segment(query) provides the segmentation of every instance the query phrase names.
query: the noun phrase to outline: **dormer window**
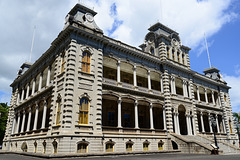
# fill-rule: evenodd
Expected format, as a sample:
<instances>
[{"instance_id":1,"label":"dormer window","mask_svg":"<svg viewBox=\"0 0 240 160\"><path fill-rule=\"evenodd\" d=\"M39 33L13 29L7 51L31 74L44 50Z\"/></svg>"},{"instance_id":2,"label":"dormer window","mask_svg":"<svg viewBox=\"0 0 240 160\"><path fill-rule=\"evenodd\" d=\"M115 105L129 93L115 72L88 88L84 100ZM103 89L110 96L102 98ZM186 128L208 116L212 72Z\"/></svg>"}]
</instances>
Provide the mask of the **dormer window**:
<instances>
[{"instance_id":1,"label":"dormer window","mask_svg":"<svg viewBox=\"0 0 240 160\"><path fill-rule=\"evenodd\" d=\"M153 56L154 54L154 49L155 48L151 47L150 52Z\"/></svg>"}]
</instances>

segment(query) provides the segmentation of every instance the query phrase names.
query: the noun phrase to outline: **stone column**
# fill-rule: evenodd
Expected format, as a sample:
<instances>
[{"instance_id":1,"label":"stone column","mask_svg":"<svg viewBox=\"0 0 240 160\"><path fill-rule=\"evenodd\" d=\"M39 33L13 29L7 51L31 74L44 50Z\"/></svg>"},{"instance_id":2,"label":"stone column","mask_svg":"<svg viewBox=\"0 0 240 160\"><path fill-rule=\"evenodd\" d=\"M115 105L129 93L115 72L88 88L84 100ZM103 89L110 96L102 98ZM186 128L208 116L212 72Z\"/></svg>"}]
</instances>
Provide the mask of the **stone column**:
<instances>
[{"instance_id":1,"label":"stone column","mask_svg":"<svg viewBox=\"0 0 240 160\"><path fill-rule=\"evenodd\" d=\"M194 116L192 116L192 120L193 128L193 135L196 135L196 128L194 118Z\"/></svg>"},{"instance_id":2,"label":"stone column","mask_svg":"<svg viewBox=\"0 0 240 160\"><path fill-rule=\"evenodd\" d=\"M47 103L45 99L44 101L44 105L43 103L44 107L43 105L43 111L42 122L41 129L44 129L45 127L46 121L47 107Z\"/></svg>"},{"instance_id":3,"label":"stone column","mask_svg":"<svg viewBox=\"0 0 240 160\"><path fill-rule=\"evenodd\" d=\"M40 74L39 82L38 91L40 91L42 87L42 83L43 73L42 71Z\"/></svg>"},{"instance_id":4,"label":"stone column","mask_svg":"<svg viewBox=\"0 0 240 160\"><path fill-rule=\"evenodd\" d=\"M210 119L211 115L212 114L208 113L208 117L210 130L210 133L213 133L213 131Z\"/></svg>"},{"instance_id":5,"label":"stone column","mask_svg":"<svg viewBox=\"0 0 240 160\"><path fill-rule=\"evenodd\" d=\"M163 122L164 130L168 129L166 127L166 111L164 106L163 108Z\"/></svg>"},{"instance_id":6,"label":"stone column","mask_svg":"<svg viewBox=\"0 0 240 160\"><path fill-rule=\"evenodd\" d=\"M171 76L171 92L172 94L176 94L175 89L176 91L175 86L175 77Z\"/></svg>"},{"instance_id":7,"label":"stone column","mask_svg":"<svg viewBox=\"0 0 240 160\"><path fill-rule=\"evenodd\" d=\"M48 66L47 77L46 86L49 86L50 82L51 69L51 65Z\"/></svg>"},{"instance_id":8,"label":"stone column","mask_svg":"<svg viewBox=\"0 0 240 160\"><path fill-rule=\"evenodd\" d=\"M189 119L189 115L185 114L187 126L187 135L191 135L190 132L190 128Z\"/></svg>"},{"instance_id":9,"label":"stone column","mask_svg":"<svg viewBox=\"0 0 240 160\"><path fill-rule=\"evenodd\" d=\"M17 128L15 132L15 133L19 133L20 120L20 112L18 112L17 115L18 115L17 122Z\"/></svg>"},{"instance_id":10,"label":"stone column","mask_svg":"<svg viewBox=\"0 0 240 160\"><path fill-rule=\"evenodd\" d=\"M21 127L21 132L24 132L25 119L25 115L26 113L24 109L23 112L23 117Z\"/></svg>"},{"instance_id":11,"label":"stone column","mask_svg":"<svg viewBox=\"0 0 240 160\"><path fill-rule=\"evenodd\" d=\"M26 95L26 100L29 96L30 83L28 83Z\"/></svg>"},{"instance_id":12,"label":"stone column","mask_svg":"<svg viewBox=\"0 0 240 160\"><path fill-rule=\"evenodd\" d=\"M136 66L134 66L133 71L133 79L134 85L136 88L137 84L137 79L136 70Z\"/></svg>"},{"instance_id":13,"label":"stone column","mask_svg":"<svg viewBox=\"0 0 240 160\"><path fill-rule=\"evenodd\" d=\"M179 118L179 113L176 113L177 126L178 135L179 134L181 134L180 131Z\"/></svg>"},{"instance_id":14,"label":"stone column","mask_svg":"<svg viewBox=\"0 0 240 160\"><path fill-rule=\"evenodd\" d=\"M24 95L25 93L24 88L22 88L22 89L21 102L24 100Z\"/></svg>"},{"instance_id":15,"label":"stone column","mask_svg":"<svg viewBox=\"0 0 240 160\"><path fill-rule=\"evenodd\" d=\"M121 103L122 101L120 97L119 96L118 103L118 127L121 128L122 127L121 116Z\"/></svg>"},{"instance_id":16,"label":"stone column","mask_svg":"<svg viewBox=\"0 0 240 160\"><path fill-rule=\"evenodd\" d=\"M14 134L15 130L16 118L14 113L14 116L12 128L11 134Z\"/></svg>"},{"instance_id":17,"label":"stone column","mask_svg":"<svg viewBox=\"0 0 240 160\"><path fill-rule=\"evenodd\" d=\"M197 87L197 96L199 102L200 100L200 95L199 90L199 86L195 86Z\"/></svg>"},{"instance_id":18,"label":"stone column","mask_svg":"<svg viewBox=\"0 0 240 160\"><path fill-rule=\"evenodd\" d=\"M223 131L223 133L226 133L226 129L223 117L222 119Z\"/></svg>"},{"instance_id":19,"label":"stone column","mask_svg":"<svg viewBox=\"0 0 240 160\"><path fill-rule=\"evenodd\" d=\"M28 119L26 132L28 132L30 129L31 120L32 110L30 106L29 110Z\"/></svg>"},{"instance_id":20,"label":"stone column","mask_svg":"<svg viewBox=\"0 0 240 160\"><path fill-rule=\"evenodd\" d=\"M154 129L153 116L153 105L154 104L150 103L150 110L149 108L150 114L150 129Z\"/></svg>"},{"instance_id":21,"label":"stone column","mask_svg":"<svg viewBox=\"0 0 240 160\"><path fill-rule=\"evenodd\" d=\"M212 97L213 105L215 105L215 100L214 95L214 91L212 91Z\"/></svg>"},{"instance_id":22,"label":"stone column","mask_svg":"<svg viewBox=\"0 0 240 160\"><path fill-rule=\"evenodd\" d=\"M183 81L183 96L186 97L187 97L187 93L186 89L187 89L186 85L186 81L184 79Z\"/></svg>"},{"instance_id":23,"label":"stone column","mask_svg":"<svg viewBox=\"0 0 240 160\"><path fill-rule=\"evenodd\" d=\"M34 78L33 83L32 91L31 95L33 95L35 92L36 79L37 78Z\"/></svg>"},{"instance_id":24,"label":"stone column","mask_svg":"<svg viewBox=\"0 0 240 160\"><path fill-rule=\"evenodd\" d=\"M192 97L192 95L190 81L188 84L189 96L190 100Z\"/></svg>"},{"instance_id":25,"label":"stone column","mask_svg":"<svg viewBox=\"0 0 240 160\"><path fill-rule=\"evenodd\" d=\"M117 63L117 82L120 83L121 81L121 73L120 64L121 64L119 60Z\"/></svg>"},{"instance_id":26,"label":"stone column","mask_svg":"<svg viewBox=\"0 0 240 160\"><path fill-rule=\"evenodd\" d=\"M174 125L175 133L178 134L177 122L177 118L176 114L178 113L174 112L173 114L174 118Z\"/></svg>"},{"instance_id":27,"label":"stone column","mask_svg":"<svg viewBox=\"0 0 240 160\"><path fill-rule=\"evenodd\" d=\"M139 128L138 119L138 101L136 100L134 104L135 112L135 128Z\"/></svg>"},{"instance_id":28,"label":"stone column","mask_svg":"<svg viewBox=\"0 0 240 160\"><path fill-rule=\"evenodd\" d=\"M34 130L38 129L37 128L38 118L38 114L39 108L38 104L36 104L35 109L35 116L33 129Z\"/></svg>"},{"instance_id":29,"label":"stone column","mask_svg":"<svg viewBox=\"0 0 240 160\"><path fill-rule=\"evenodd\" d=\"M151 74L149 70L148 71L148 89L151 90L151 75L149 74Z\"/></svg>"},{"instance_id":30,"label":"stone column","mask_svg":"<svg viewBox=\"0 0 240 160\"><path fill-rule=\"evenodd\" d=\"M208 102L207 89L206 88L204 89L205 93L205 100L207 104Z\"/></svg>"},{"instance_id":31,"label":"stone column","mask_svg":"<svg viewBox=\"0 0 240 160\"><path fill-rule=\"evenodd\" d=\"M201 120L202 132L205 132L204 124L203 117L203 113L201 111L200 114Z\"/></svg>"},{"instance_id":32,"label":"stone column","mask_svg":"<svg viewBox=\"0 0 240 160\"><path fill-rule=\"evenodd\" d=\"M163 78L161 74L160 84L161 88L161 93L165 92L163 90Z\"/></svg>"},{"instance_id":33,"label":"stone column","mask_svg":"<svg viewBox=\"0 0 240 160\"><path fill-rule=\"evenodd\" d=\"M215 115L217 127L217 133L220 133L219 129L218 116L217 114Z\"/></svg>"}]
</instances>

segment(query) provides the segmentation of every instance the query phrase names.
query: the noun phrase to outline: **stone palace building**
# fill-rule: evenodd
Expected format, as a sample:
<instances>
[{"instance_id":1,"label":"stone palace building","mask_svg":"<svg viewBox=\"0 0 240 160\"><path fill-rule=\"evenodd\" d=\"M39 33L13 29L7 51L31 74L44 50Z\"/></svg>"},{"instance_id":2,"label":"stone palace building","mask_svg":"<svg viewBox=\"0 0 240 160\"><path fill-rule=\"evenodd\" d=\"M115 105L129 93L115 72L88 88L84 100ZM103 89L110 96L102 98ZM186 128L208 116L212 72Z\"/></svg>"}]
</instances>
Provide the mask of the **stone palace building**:
<instances>
[{"instance_id":1,"label":"stone palace building","mask_svg":"<svg viewBox=\"0 0 240 160\"><path fill-rule=\"evenodd\" d=\"M152 152L175 150L180 150L187 153L210 153L214 146L213 133L216 132L219 148L225 152L237 152L238 139L233 121L231 105L229 95L229 88L216 67L204 70L204 75L191 70L189 56L190 47L182 45L179 33L158 22L149 28L143 43L139 49L106 36L94 21L94 17L97 13L84 5L77 3L67 15L64 28L52 43L50 47L34 64L23 63L17 77L11 85L12 89L11 103L5 137L2 150L16 152L26 152L52 154L83 154L117 152L130 152L134 153L147 151Z\"/></svg>"}]
</instances>

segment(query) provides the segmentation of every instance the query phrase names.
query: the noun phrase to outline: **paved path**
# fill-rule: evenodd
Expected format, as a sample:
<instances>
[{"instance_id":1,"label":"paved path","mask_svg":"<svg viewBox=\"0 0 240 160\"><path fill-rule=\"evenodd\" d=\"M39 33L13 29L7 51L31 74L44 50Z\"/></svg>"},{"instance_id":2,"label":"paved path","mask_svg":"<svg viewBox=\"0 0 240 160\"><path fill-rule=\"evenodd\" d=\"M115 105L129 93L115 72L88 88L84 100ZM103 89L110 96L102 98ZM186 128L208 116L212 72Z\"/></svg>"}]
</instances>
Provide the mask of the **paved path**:
<instances>
[{"instance_id":1,"label":"paved path","mask_svg":"<svg viewBox=\"0 0 240 160\"><path fill-rule=\"evenodd\" d=\"M139 155L133 155L121 156L117 156L97 157L93 157L73 158L65 158L61 159L57 158L59 160L240 160L240 154L236 155L206 155L186 154L181 154L177 153L179 154L159 154ZM0 160L41 160L44 158L41 158L26 156L15 154L0 154ZM51 160L55 160L57 159L53 159Z\"/></svg>"}]
</instances>

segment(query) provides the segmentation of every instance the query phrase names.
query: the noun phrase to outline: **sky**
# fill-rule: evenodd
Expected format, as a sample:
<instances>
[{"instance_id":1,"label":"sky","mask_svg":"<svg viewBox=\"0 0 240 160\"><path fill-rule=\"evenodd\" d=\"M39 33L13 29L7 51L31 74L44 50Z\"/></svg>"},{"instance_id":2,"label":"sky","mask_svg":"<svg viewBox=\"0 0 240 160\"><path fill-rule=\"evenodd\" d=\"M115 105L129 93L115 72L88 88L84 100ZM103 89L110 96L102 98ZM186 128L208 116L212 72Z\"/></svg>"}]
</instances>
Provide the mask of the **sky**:
<instances>
[{"instance_id":1,"label":"sky","mask_svg":"<svg viewBox=\"0 0 240 160\"><path fill-rule=\"evenodd\" d=\"M202 74L203 70L209 68L207 53L204 38L205 33L210 55L211 65L219 69L224 79L230 87L230 96L233 112L240 112L240 54L239 50L240 44L240 1L238 0L140 0L79 0L79 1L93 9L98 13L95 17L96 24L103 30L105 35L114 38L131 45L137 47L142 44L150 26L159 22L171 28L179 33L182 44L191 48L190 57L191 69ZM36 26L33 50L31 62L35 62L50 46L51 42L55 39L64 26L65 17L78 0L14 0L9 1L5 0L0 0L0 15L1 19L0 30L0 63L2 67L0 67L0 103L9 102L11 97L11 89L10 85L16 77L18 71L21 65L25 62L29 62L34 26Z\"/></svg>"}]
</instances>

